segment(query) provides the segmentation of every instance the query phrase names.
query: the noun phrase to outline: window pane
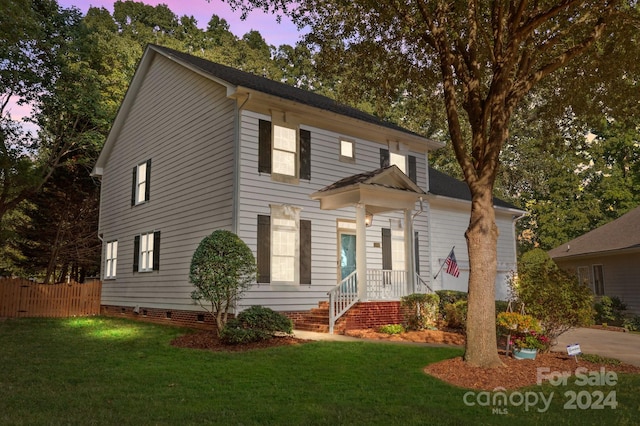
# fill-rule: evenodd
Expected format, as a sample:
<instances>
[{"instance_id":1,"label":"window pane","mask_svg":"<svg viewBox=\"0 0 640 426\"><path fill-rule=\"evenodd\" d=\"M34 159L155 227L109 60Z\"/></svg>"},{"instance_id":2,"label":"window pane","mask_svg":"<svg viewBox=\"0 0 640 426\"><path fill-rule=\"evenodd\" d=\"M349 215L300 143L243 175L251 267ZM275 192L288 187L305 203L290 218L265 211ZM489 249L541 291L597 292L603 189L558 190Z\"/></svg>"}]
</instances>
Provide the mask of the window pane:
<instances>
[{"instance_id":1,"label":"window pane","mask_svg":"<svg viewBox=\"0 0 640 426\"><path fill-rule=\"evenodd\" d=\"M274 128L274 148L279 150L283 150L291 152L296 152L296 133L295 129L279 126L275 125Z\"/></svg>"},{"instance_id":2,"label":"window pane","mask_svg":"<svg viewBox=\"0 0 640 426\"><path fill-rule=\"evenodd\" d=\"M295 278L295 272L294 267L295 263L295 259L291 257L274 256L272 260L272 275L273 281L289 282L293 282Z\"/></svg>"},{"instance_id":3,"label":"window pane","mask_svg":"<svg viewBox=\"0 0 640 426\"><path fill-rule=\"evenodd\" d=\"M392 270L405 270L405 259L404 232L401 230L392 230L392 240L391 244L392 248Z\"/></svg>"},{"instance_id":4,"label":"window pane","mask_svg":"<svg viewBox=\"0 0 640 426\"><path fill-rule=\"evenodd\" d=\"M406 165L405 156L400 154L398 154L391 152L390 155L390 165L395 165L404 173L406 173Z\"/></svg>"},{"instance_id":5,"label":"window pane","mask_svg":"<svg viewBox=\"0 0 640 426\"><path fill-rule=\"evenodd\" d=\"M295 153L290 153L290 152L274 150L273 153L273 173L286 175L291 176L295 176Z\"/></svg>"},{"instance_id":6,"label":"window pane","mask_svg":"<svg viewBox=\"0 0 640 426\"><path fill-rule=\"evenodd\" d=\"M341 155L345 157L352 158L353 158L353 143L350 141L341 140Z\"/></svg>"}]
</instances>

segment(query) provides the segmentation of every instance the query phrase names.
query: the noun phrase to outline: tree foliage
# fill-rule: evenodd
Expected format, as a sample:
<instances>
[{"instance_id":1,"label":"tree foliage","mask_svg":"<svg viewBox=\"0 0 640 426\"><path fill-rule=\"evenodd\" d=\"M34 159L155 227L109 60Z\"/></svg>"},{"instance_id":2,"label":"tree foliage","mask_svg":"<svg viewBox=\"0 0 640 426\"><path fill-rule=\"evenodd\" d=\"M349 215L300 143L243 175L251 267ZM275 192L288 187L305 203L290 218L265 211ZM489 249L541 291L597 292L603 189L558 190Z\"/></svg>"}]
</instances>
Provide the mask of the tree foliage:
<instances>
[{"instance_id":1,"label":"tree foliage","mask_svg":"<svg viewBox=\"0 0 640 426\"><path fill-rule=\"evenodd\" d=\"M307 40L318 48L320 62L339 64L355 73L359 71L373 82L372 87L388 88L387 93L399 93L407 84L430 95L434 94L444 100L449 135L455 156L472 196L469 226L466 232L470 266L467 334L465 360L472 364L487 367L501 365L495 349L494 304L498 234L493 207L494 188L499 169L500 155L509 135L509 125L516 109L542 80L590 50L600 38L615 36L616 25L606 26L613 22L622 22L628 14L637 12L635 2L593 0L585 2L572 0L531 2L426 0L375 2L366 0L336 3L330 0L309 0L292 3L278 0L228 0L231 4L249 10L256 7L289 13L300 26L311 28Z\"/></svg>"},{"instance_id":2,"label":"tree foliage","mask_svg":"<svg viewBox=\"0 0 640 426\"><path fill-rule=\"evenodd\" d=\"M218 230L203 239L194 253L192 258L189 275L189 281L197 288L191 294L192 299L210 312L215 315L218 331L222 330L227 322L229 312L255 279L257 269L255 259L250 249L237 235L225 230Z\"/></svg>"}]
</instances>

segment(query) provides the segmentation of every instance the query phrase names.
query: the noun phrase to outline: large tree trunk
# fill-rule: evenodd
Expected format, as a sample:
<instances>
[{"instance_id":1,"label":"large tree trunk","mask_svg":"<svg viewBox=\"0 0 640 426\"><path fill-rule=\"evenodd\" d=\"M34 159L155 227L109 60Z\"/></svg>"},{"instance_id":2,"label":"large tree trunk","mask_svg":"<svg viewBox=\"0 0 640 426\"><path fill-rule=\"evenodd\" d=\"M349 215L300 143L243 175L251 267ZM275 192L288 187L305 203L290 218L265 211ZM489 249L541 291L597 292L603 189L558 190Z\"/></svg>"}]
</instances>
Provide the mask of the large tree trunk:
<instances>
[{"instance_id":1,"label":"large tree trunk","mask_svg":"<svg viewBox=\"0 0 640 426\"><path fill-rule=\"evenodd\" d=\"M497 251L498 229L495 222L495 212L493 206L493 198L491 185L485 185L474 189L472 196L472 206L469 226L465 234L467 241L470 266L468 308L466 330L466 342L464 360L472 365L480 367L498 367L504 365L498 357L495 321L495 283L497 272Z\"/></svg>"}]
</instances>

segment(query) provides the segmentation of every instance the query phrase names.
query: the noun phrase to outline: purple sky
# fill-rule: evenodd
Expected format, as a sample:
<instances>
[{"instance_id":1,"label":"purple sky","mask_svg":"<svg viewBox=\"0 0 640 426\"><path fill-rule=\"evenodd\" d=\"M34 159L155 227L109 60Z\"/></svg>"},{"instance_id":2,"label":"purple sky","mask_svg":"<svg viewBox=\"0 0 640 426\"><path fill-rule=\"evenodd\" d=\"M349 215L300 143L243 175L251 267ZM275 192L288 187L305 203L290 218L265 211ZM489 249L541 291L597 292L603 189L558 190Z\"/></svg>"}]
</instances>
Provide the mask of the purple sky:
<instances>
[{"instance_id":1,"label":"purple sky","mask_svg":"<svg viewBox=\"0 0 640 426\"><path fill-rule=\"evenodd\" d=\"M240 37L252 30L258 30L268 43L277 47L283 44L294 45L300 38L296 27L287 17L282 17L282 21L278 25L275 15L263 13L259 10L252 11L244 21L240 20L240 11L233 12L229 4L219 0L141 0L141 2L150 5L166 4L178 17L185 15L195 17L200 28L205 29L213 13L224 19L229 23L231 32ZM81 10L85 15L89 7L104 7L112 13L115 0L58 0L58 4L62 7L67 8L74 6Z\"/></svg>"}]
</instances>

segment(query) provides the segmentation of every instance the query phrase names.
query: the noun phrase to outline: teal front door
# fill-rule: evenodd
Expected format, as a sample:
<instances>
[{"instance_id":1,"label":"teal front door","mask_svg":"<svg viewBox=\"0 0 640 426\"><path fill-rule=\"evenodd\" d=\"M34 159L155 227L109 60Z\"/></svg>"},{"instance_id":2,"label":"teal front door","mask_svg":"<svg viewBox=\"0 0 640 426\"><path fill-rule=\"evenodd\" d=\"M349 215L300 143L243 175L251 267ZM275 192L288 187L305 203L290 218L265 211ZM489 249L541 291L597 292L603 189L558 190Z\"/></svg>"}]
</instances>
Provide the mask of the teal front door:
<instances>
[{"instance_id":1,"label":"teal front door","mask_svg":"<svg viewBox=\"0 0 640 426\"><path fill-rule=\"evenodd\" d=\"M352 234L340 233L340 269L341 281L356 270L356 236Z\"/></svg>"}]
</instances>

